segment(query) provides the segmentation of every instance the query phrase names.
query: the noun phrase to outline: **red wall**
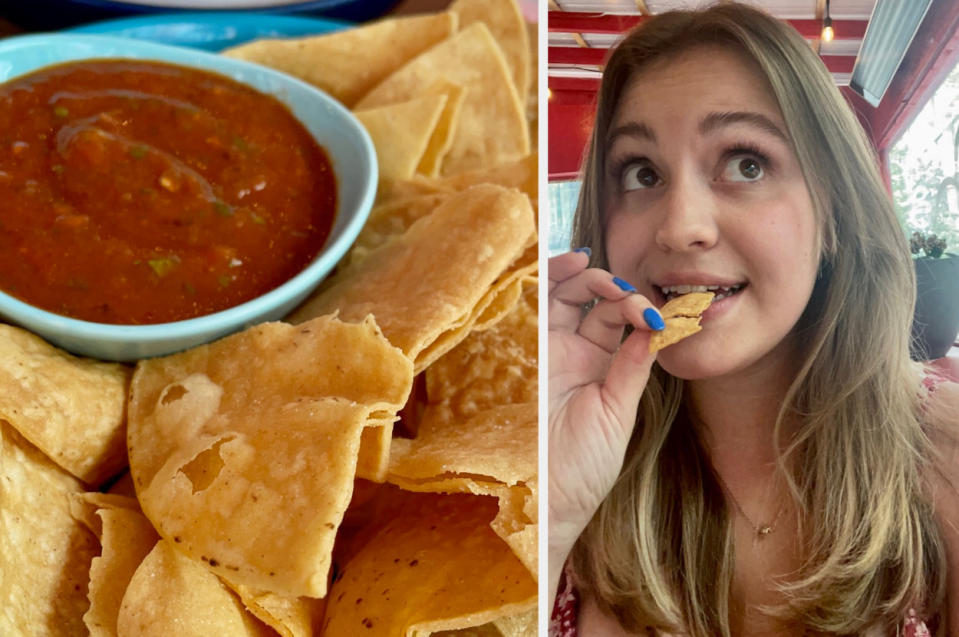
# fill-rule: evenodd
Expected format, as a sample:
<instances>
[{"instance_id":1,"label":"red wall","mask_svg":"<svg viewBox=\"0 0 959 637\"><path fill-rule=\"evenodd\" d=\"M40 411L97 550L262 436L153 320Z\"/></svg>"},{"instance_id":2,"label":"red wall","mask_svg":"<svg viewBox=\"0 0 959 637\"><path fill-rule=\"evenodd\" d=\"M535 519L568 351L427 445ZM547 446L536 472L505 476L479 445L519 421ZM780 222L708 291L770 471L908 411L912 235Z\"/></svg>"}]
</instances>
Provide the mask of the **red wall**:
<instances>
[{"instance_id":1,"label":"red wall","mask_svg":"<svg viewBox=\"0 0 959 637\"><path fill-rule=\"evenodd\" d=\"M555 90L551 88L551 95L548 106L548 133L549 137L548 168L550 181L575 178L579 171L583 154L587 146L593 123L594 109L594 93L585 91Z\"/></svg>"}]
</instances>

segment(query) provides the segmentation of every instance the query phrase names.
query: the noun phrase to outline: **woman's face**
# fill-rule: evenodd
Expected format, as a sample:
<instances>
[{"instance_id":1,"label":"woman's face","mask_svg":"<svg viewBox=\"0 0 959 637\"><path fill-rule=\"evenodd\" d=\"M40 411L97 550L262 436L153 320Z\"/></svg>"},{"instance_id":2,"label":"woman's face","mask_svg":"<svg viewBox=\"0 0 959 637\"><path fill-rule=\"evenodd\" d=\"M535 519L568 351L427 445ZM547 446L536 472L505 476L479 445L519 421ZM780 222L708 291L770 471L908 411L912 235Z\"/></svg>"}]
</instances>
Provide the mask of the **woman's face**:
<instances>
[{"instance_id":1,"label":"woman's face","mask_svg":"<svg viewBox=\"0 0 959 637\"><path fill-rule=\"evenodd\" d=\"M658 307L688 286L707 286L718 294L702 319L703 331L658 353L658 361L670 373L687 380L765 369L765 363L788 361L786 339L810 299L819 264L819 235L812 202L777 103L762 75L741 54L716 46L703 46L647 68L632 77L615 112L606 149L605 201L606 245L611 272L631 282Z\"/></svg>"}]
</instances>

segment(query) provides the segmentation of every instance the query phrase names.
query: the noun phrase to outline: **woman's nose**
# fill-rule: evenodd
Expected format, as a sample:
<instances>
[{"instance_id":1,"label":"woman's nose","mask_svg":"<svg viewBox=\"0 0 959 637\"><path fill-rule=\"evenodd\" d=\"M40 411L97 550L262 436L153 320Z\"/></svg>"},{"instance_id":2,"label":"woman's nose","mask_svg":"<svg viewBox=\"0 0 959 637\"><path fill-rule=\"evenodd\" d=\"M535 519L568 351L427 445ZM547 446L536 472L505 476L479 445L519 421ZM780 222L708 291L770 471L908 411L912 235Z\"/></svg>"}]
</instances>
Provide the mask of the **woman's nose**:
<instances>
[{"instance_id":1,"label":"woman's nose","mask_svg":"<svg viewBox=\"0 0 959 637\"><path fill-rule=\"evenodd\" d=\"M660 224L656 231L656 243L663 251L683 251L708 249L716 244L719 234L716 219L716 203L708 184L685 181L668 185L668 191L661 202L663 208L659 217Z\"/></svg>"}]
</instances>

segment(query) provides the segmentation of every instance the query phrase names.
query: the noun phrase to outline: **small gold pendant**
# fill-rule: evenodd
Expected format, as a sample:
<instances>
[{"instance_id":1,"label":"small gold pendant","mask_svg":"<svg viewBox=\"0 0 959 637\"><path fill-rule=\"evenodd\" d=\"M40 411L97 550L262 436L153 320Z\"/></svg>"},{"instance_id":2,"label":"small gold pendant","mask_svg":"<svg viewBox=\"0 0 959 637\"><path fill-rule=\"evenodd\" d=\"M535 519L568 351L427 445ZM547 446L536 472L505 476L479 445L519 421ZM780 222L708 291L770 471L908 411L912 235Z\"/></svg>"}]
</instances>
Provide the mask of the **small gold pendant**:
<instances>
[{"instance_id":1,"label":"small gold pendant","mask_svg":"<svg viewBox=\"0 0 959 637\"><path fill-rule=\"evenodd\" d=\"M773 531L772 527L768 525L763 525L765 526L760 527L757 532L759 539L761 539L768 535Z\"/></svg>"}]
</instances>

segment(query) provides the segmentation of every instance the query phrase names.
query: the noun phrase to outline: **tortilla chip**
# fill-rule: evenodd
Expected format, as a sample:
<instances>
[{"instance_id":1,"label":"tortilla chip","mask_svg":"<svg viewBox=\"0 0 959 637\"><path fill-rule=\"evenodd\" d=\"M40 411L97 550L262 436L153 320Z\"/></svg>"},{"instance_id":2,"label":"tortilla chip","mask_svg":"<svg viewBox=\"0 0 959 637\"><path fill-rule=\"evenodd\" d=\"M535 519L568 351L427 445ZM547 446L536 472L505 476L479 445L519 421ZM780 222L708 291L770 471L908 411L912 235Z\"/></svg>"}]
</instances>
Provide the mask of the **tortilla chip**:
<instances>
[{"instance_id":1,"label":"tortilla chip","mask_svg":"<svg viewBox=\"0 0 959 637\"><path fill-rule=\"evenodd\" d=\"M528 198L517 192L491 185L475 186L448 199L431 214L414 223L407 232L370 253L365 259L340 271L325 288L313 296L287 319L296 323L336 311L346 321L372 314L388 340L414 360L417 371L465 337L460 329L474 319L475 311L496 281L534 235L533 217ZM441 351L435 347L437 341L443 342ZM455 339L445 336L455 331Z\"/></svg>"},{"instance_id":2,"label":"tortilla chip","mask_svg":"<svg viewBox=\"0 0 959 637\"><path fill-rule=\"evenodd\" d=\"M126 463L124 437L125 401L131 370L126 366L75 357L47 343L40 338L22 329L0 324L0 419L6 420L24 436L63 468L90 485L97 486L120 471Z\"/></svg>"},{"instance_id":3,"label":"tortilla chip","mask_svg":"<svg viewBox=\"0 0 959 637\"><path fill-rule=\"evenodd\" d=\"M538 514L536 506L537 458L537 402L491 408L463 421L454 416L447 404L429 406L420 424L417 439L394 439L387 481L409 491L444 493L466 493L497 496L501 508L491 527L511 548L533 577L537 577L537 554Z\"/></svg>"},{"instance_id":4,"label":"tortilla chip","mask_svg":"<svg viewBox=\"0 0 959 637\"><path fill-rule=\"evenodd\" d=\"M532 479L537 474L537 403L505 405L486 410L468 420L459 420L450 415L449 409L439 406L428 408L420 427L418 437L414 440L397 439L393 441L388 480L393 483L395 476L416 480L427 479L450 474L467 474L477 478L487 478L509 485L524 483Z\"/></svg>"},{"instance_id":5,"label":"tortilla chip","mask_svg":"<svg viewBox=\"0 0 959 637\"><path fill-rule=\"evenodd\" d=\"M711 292L694 292L677 297L669 301L661 308L660 312L664 319L676 317L698 317L709 307L715 294Z\"/></svg>"},{"instance_id":6,"label":"tortilla chip","mask_svg":"<svg viewBox=\"0 0 959 637\"><path fill-rule=\"evenodd\" d=\"M392 201L374 206L367 221L349 252L346 263L353 264L360 261L370 253L390 240L402 234L419 219L428 215L449 197L451 193L432 193Z\"/></svg>"},{"instance_id":7,"label":"tortilla chip","mask_svg":"<svg viewBox=\"0 0 959 637\"><path fill-rule=\"evenodd\" d=\"M525 293L503 319L484 331L475 331L426 370L427 394L431 403L447 402L453 417L467 418L487 409L506 404L535 403L537 399L538 345L538 297L536 285L529 285ZM517 281L517 290L523 285Z\"/></svg>"},{"instance_id":8,"label":"tortilla chip","mask_svg":"<svg viewBox=\"0 0 959 637\"><path fill-rule=\"evenodd\" d=\"M151 524L138 509L136 501L132 500L117 507L96 508L96 514L102 522L100 536L101 554L93 560L90 571L89 597L91 606L82 619L93 637L113 637L117 635L117 621L122 600L128 585L137 568L154 547L159 538Z\"/></svg>"},{"instance_id":9,"label":"tortilla chip","mask_svg":"<svg viewBox=\"0 0 959 637\"><path fill-rule=\"evenodd\" d=\"M449 11L458 15L460 30L476 22L484 22L501 48L510 70L513 82L521 99L525 101L531 81L531 45L526 23L519 6L514 0L457 0L451 4Z\"/></svg>"},{"instance_id":10,"label":"tortilla chip","mask_svg":"<svg viewBox=\"0 0 959 637\"><path fill-rule=\"evenodd\" d=\"M440 173L447 175L490 166L524 156L530 152L528 131L523 108L502 53L486 26L481 23L475 23L417 57L386 79L358 102L357 108L368 108L412 99L425 87L440 79L466 87L467 91L450 150L444 159Z\"/></svg>"},{"instance_id":11,"label":"tortilla chip","mask_svg":"<svg viewBox=\"0 0 959 637\"><path fill-rule=\"evenodd\" d=\"M534 579L538 579L538 525L537 496L538 490L535 478L527 482L525 486L519 485L506 488L496 492L499 500L499 512L491 523L492 530L505 541L527 568Z\"/></svg>"},{"instance_id":12,"label":"tortilla chip","mask_svg":"<svg viewBox=\"0 0 959 637\"><path fill-rule=\"evenodd\" d=\"M314 633L318 635L325 607L325 600L305 597L292 598L279 596L267 591L259 591L243 586L238 586L233 589L240 597L246 609L266 625L272 628L282 637L312 637Z\"/></svg>"},{"instance_id":13,"label":"tortilla chip","mask_svg":"<svg viewBox=\"0 0 959 637\"><path fill-rule=\"evenodd\" d=\"M199 563L190 559L176 550L166 540L160 540L136 569L123 597L117 622L118 637L168 637L174 634L178 637L243 636L269 636L272 632L246 611L225 585Z\"/></svg>"},{"instance_id":14,"label":"tortilla chip","mask_svg":"<svg viewBox=\"0 0 959 637\"><path fill-rule=\"evenodd\" d=\"M385 479L388 467L393 428L391 423L378 426L366 426L362 432L357 461L356 472L356 477L382 483Z\"/></svg>"},{"instance_id":15,"label":"tortilla chip","mask_svg":"<svg viewBox=\"0 0 959 637\"><path fill-rule=\"evenodd\" d=\"M495 626L500 632L503 637L535 637L537 633L537 610L535 609L523 613L498 619L493 622Z\"/></svg>"},{"instance_id":16,"label":"tortilla chip","mask_svg":"<svg viewBox=\"0 0 959 637\"><path fill-rule=\"evenodd\" d=\"M71 515L70 498L84 490L82 483L53 463L6 422L0 419L0 566L0 635L35 635L72 637L87 632L81 618L88 608L87 588L90 565L99 548L95 535Z\"/></svg>"},{"instance_id":17,"label":"tortilla chip","mask_svg":"<svg viewBox=\"0 0 959 637\"><path fill-rule=\"evenodd\" d=\"M456 15L441 13L378 21L362 26L329 34L298 39L271 39L259 40L226 50L224 55L265 65L297 77L322 89L349 107L353 107L360 98L410 60L453 34L457 27Z\"/></svg>"},{"instance_id":18,"label":"tortilla chip","mask_svg":"<svg viewBox=\"0 0 959 637\"><path fill-rule=\"evenodd\" d=\"M412 177L425 153L442 114L448 98L443 94L422 96L411 100L353 112L369 133L375 147L381 179L404 180Z\"/></svg>"},{"instance_id":19,"label":"tortilla chip","mask_svg":"<svg viewBox=\"0 0 959 637\"><path fill-rule=\"evenodd\" d=\"M415 172L430 176L438 175L443 161L452 145L466 93L465 87L448 81L440 80L427 90L426 94L441 94L446 96L445 106L426 150Z\"/></svg>"},{"instance_id":20,"label":"tortilla chip","mask_svg":"<svg viewBox=\"0 0 959 637\"><path fill-rule=\"evenodd\" d=\"M701 331L702 327L699 323L700 318L682 317L675 317L666 320L666 326L664 330L652 333L649 344L649 351L652 353L670 345L674 344L690 336Z\"/></svg>"},{"instance_id":21,"label":"tortilla chip","mask_svg":"<svg viewBox=\"0 0 959 637\"><path fill-rule=\"evenodd\" d=\"M132 498L136 497L135 488L129 471L126 471L109 486L108 493L119 495L128 496Z\"/></svg>"},{"instance_id":22,"label":"tortilla chip","mask_svg":"<svg viewBox=\"0 0 959 637\"><path fill-rule=\"evenodd\" d=\"M673 299L665 304L660 311L665 323L665 329L661 331L652 333L649 344L649 350L652 354L663 348L676 343L702 330L700 323L701 315L710 304L714 296L712 292L704 293L690 293Z\"/></svg>"},{"instance_id":23,"label":"tortilla chip","mask_svg":"<svg viewBox=\"0 0 959 637\"><path fill-rule=\"evenodd\" d=\"M460 322L458 326L442 334L432 343L421 351L416 361L416 373L425 369L462 340L472 331L483 330L496 323L504 317L515 304L520 296L522 281L535 271L538 265L536 259L528 260L528 254L536 252L532 245L499 278L490 288L486 295L478 302L468 317Z\"/></svg>"},{"instance_id":24,"label":"tortilla chip","mask_svg":"<svg viewBox=\"0 0 959 637\"><path fill-rule=\"evenodd\" d=\"M534 152L518 160L498 164L494 166L445 177L432 178L417 174L409 180L394 182L383 182L377 194L377 205L403 205L406 200L426 195L440 195L461 191L478 184L491 183L508 188L516 188L528 195L535 211L538 205L538 154Z\"/></svg>"},{"instance_id":25,"label":"tortilla chip","mask_svg":"<svg viewBox=\"0 0 959 637\"><path fill-rule=\"evenodd\" d=\"M344 566L331 588L325 623L325 634L336 635L378 634L387 635L429 634L437 631L476 627L502 617L526 612L536 605L536 584L521 563L488 526L498 507L492 498L461 495L408 494L395 489L394 500L403 503L398 511L384 519L375 533Z\"/></svg>"},{"instance_id":26,"label":"tortilla chip","mask_svg":"<svg viewBox=\"0 0 959 637\"><path fill-rule=\"evenodd\" d=\"M274 323L260 325L217 342L172 356L141 362L132 382L129 435L131 469L144 511L164 537L232 583L291 597L323 597L326 591L330 555L337 528L350 499L363 427L385 425L404 404L412 383L412 363L383 337L370 317L354 325L326 315L299 326Z\"/></svg>"}]
</instances>

